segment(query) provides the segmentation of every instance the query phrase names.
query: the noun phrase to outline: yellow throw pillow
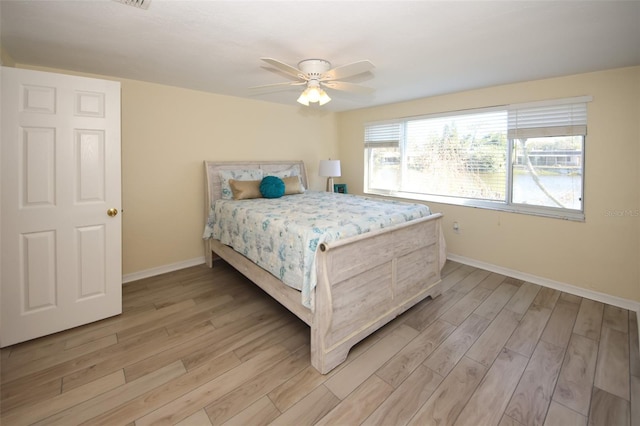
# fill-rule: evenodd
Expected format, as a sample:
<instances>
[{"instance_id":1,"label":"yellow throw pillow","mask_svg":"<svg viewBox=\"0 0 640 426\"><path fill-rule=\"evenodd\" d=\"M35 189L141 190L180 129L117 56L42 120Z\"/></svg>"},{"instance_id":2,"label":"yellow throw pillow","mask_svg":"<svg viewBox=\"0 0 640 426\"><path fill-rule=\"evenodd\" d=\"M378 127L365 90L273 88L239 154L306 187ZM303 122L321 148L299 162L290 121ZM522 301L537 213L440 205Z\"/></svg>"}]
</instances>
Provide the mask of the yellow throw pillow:
<instances>
[{"instance_id":1,"label":"yellow throw pillow","mask_svg":"<svg viewBox=\"0 0 640 426\"><path fill-rule=\"evenodd\" d=\"M261 180L251 180L243 181L239 180L229 179L229 185L232 191L233 199L237 200L259 198L263 197L260 191L260 186Z\"/></svg>"},{"instance_id":2,"label":"yellow throw pillow","mask_svg":"<svg viewBox=\"0 0 640 426\"><path fill-rule=\"evenodd\" d=\"M285 184L285 191L284 195L300 194L304 192L299 176L290 176L292 177L281 178Z\"/></svg>"}]
</instances>

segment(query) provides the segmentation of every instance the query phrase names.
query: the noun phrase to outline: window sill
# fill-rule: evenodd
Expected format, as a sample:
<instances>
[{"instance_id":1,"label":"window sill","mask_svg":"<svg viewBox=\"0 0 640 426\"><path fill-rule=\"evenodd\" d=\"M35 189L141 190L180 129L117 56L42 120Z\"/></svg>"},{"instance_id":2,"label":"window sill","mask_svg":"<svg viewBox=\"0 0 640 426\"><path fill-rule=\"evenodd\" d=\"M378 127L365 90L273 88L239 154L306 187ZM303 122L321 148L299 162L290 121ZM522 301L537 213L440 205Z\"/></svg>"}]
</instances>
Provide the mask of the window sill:
<instances>
[{"instance_id":1,"label":"window sill","mask_svg":"<svg viewBox=\"0 0 640 426\"><path fill-rule=\"evenodd\" d=\"M580 222L585 222L585 217L584 212L573 210L515 204L508 204L504 202L496 201L467 199L454 197L405 192L365 189L364 193L368 195L374 195L386 197L397 198L453 205L514 213Z\"/></svg>"}]
</instances>

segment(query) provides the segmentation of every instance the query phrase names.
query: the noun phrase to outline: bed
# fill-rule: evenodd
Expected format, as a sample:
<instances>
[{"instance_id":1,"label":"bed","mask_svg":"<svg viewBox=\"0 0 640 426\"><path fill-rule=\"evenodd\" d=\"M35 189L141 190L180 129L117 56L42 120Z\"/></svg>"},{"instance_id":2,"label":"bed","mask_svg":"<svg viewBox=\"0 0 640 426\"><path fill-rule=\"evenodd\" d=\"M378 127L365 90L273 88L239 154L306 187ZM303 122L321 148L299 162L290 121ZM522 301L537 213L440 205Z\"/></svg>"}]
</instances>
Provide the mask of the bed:
<instances>
[{"instance_id":1,"label":"bed","mask_svg":"<svg viewBox=\"0 0 640 426\"><path fill-rule=\"evenodd\" d=\"M234 267L307 324L311 332L311 365L324 375L345 361L351 347L417 303L428 297L437 297L440 293L440 272L445 260L445 249L442 231L442 214L434 213L415 218L409 214L410 221L399 223L390 222L381 228L377 227L355 235L320 239L309 263L313 269L309 274L313 286L306 292L293 286L280 274L269 271L244 255L251 256L247 251L239 251L213 237L211 232L213 207L223 208L228 195L227 174L242 170L253 175L298 176L303 188L308 188L307 175L303 161L224 162L204 161L206 190L205 199L205 258L209 267L213 267L215 258L219 257ZM326 196L347 197L342 194L332 194ZM311 197L321 196L304 190ZM242 208L250 209L248 201ZM345 203L347 198L338 200Z\"/></svg>"}]
</instances>

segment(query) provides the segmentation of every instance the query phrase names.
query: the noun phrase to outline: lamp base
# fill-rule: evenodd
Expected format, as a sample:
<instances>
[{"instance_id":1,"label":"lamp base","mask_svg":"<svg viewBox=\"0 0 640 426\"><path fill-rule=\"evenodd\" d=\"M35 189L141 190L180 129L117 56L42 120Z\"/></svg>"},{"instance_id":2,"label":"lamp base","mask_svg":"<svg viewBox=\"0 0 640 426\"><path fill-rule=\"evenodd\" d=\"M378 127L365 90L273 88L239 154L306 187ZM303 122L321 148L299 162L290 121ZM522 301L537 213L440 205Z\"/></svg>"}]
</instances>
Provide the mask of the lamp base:
<instances>
[{"instance_id":1,"label":"lamp base","mask_svg":"<svg viewBox=\"0 0 640 426\"><path fill-rule=\"evenodd\" d=\"M329 177L327 180L327 184L326 191L329 192L334 192L334 182L333 177Z\"/></svg>"}]
</instances>

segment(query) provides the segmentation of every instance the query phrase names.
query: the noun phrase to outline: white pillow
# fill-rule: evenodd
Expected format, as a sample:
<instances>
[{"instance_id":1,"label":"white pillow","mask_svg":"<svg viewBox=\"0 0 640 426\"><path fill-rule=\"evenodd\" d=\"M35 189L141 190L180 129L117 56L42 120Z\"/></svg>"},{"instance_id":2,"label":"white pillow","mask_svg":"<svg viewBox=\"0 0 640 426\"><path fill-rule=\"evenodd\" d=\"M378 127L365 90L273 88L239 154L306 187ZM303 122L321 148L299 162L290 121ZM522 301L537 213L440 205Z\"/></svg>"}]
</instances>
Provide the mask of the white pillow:
<instances>
[{"instance_id":1,"label":"white pillow","mask_svg":"<svg viewBox=\"0 0 640 426\"><path fill-rule=\"evenodd\" d=\"M223 170L219 171L219 175L221 183L221 199L233 199L233 194L229 182L230 179L241 181L258 180L262 180L263 176L263 171L260 169L243 169L239 170Z\"/></svg>"},{"instance_id":2,"label":"white pillow","mask_svg":"<svg viewBox=\"0 0 640 426\"><path fill-rule=\"evenodd\" d=\"M294 165L289 168L284 170L276 171L267 171L264 176L275 176L283 179L294 176L298 176L300 179L300 185L303 193L305 190L304 185L302 185L302 179L300 176L301 174L299 165Z\"/></svg>"},{"instance_id":3,"label":"white pillow","mask_svg":"<svg viewBox=\"0 0 640 426\"><path fill-rule=\"evenodd\" d=\"M284 178L294 176L299 176L300 174L300 169L299 165L294 165L290 167L290 168L278 171L268 171L266 172L266 176L276 176L280 178Z\"/></svg>"}]
</instances>

